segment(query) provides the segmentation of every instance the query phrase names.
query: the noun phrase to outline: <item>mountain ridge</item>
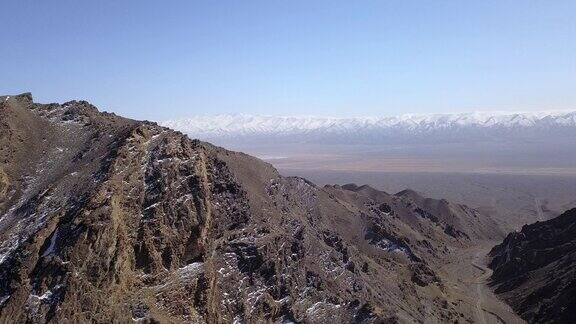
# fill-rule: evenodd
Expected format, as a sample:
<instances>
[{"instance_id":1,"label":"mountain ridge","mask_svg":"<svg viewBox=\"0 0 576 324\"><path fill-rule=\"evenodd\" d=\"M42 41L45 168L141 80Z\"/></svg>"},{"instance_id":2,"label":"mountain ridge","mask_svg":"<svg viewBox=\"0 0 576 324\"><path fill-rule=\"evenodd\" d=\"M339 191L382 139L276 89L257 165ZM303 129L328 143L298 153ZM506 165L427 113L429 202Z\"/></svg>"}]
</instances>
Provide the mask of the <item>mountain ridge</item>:
<instances>
[{"instance_id":1,"label":"mountain ridge","mask_svg":"<svg viewBox=\"0 0 576 324\"><path fill-rule=\"evenodd\" d=\"M514 113L506 112L476 112L466 113L421 115L409 114L392 117L349 117L279 116L239 115L227 115L203 116L163 121L162 125L196 136L216 136L257 135L291 135L311 133L321 133L334 134L356 132L368 132L404 131L417 134L441 130L454 130L470 128L477 128L496 129L500 128L561 127L576 127L576 111L550 111Z\"/></svg>"},{"instance_id":2,"label":"mountain ridge","mask_svg":"<svg viewBox=\"0 0 576 324\"><path fill-rule=\"evenodd\" d=\"M302 178L281 176L271 165L249 155L220 148L150 122L137 121L102 112L86 101L72 101L62 104L38 104L29 94L0 98L0 193L0 264L0 321L43 322L226 322L403 322L424 321L431 317L443 321L473 322L474 298L454 287L441 266L454 249L472 246L477 238L501 235L496 232L471 232L467 222L490 224L490 218L475 211L418 196L395 197L362 185L358 192L336 187L321 188Z\"/></svg>"}]
</instances>

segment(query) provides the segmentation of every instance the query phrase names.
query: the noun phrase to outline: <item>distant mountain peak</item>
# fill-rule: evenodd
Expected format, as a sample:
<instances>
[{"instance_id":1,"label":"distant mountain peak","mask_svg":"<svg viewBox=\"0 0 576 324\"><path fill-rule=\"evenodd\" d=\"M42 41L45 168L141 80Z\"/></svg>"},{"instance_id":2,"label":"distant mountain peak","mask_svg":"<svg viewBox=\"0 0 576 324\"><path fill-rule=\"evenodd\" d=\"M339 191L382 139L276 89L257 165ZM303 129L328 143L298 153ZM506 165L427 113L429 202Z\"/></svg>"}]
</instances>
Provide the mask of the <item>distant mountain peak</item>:
<instances>
[{"instance_id":1,"label":"distant mountain peak","mask_svg":"<svg viewBox=\"0 0 576 324\"><path fill-rule=\"evenodd\" d=\"M161 122L162 125L184 132L192 136L202 138L229 138L249 136L253 137L264 136L300 136L308 138L321 136L381 136L434 134L449 132L463 132L470 131L474 132L522 130L533 129L576 128L576 111L539 111L537 112L477 112L446 114L436 114L426 115L408 114L392 117L352 117L348 118L336 117L301 116L261 116L240 114L230 115L199 116Z\"/></svg>"}]
</instances>

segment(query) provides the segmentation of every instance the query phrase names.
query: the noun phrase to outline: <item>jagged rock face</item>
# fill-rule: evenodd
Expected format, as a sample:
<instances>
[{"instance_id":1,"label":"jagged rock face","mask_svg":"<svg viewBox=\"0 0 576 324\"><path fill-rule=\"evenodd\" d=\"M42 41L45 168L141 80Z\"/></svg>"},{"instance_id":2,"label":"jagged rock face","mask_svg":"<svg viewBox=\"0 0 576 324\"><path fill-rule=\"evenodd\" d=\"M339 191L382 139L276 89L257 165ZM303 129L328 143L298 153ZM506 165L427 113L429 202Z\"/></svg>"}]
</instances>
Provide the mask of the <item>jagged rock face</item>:
<instances>
[{"instance_id":1,"label":"jagged rock face","mask_svg":"<svg viewBox=\"0 0 576 324\"><path fill-rule=\"evenodd\" d=\"M450 289L430 266L450 241L465 245L467 240L433 228L435 242L430 242L405 219L389 217L401 213L395 204L365 205L341 194L347 190L317 187L303 179L281 177L270 165L244 154L227 151L148 122L137 122L99 111L86 102L44 105L33 103L30 94L12 97L0 97L0 218L0 322L156 322L307 322L311 323L425 321L431 317L443 321L468 321L457 309L460 300L451 297Z\"/></svg>"},{"instance_id":2,"label":"jagged rock face","mask_svg":"<svg viewBox=\"0 0 576 324\"><path fill-rule=\"evenodd\" d=\"M521 231L509 234L501 244L493 248L490 253L492 257L490 266L494 271L491 280L496 292L508 302L523 318L532 323L572 323L576 317L576 209L572 209L553 219L546 221L524 226Z\"/></svg>"}]
</instances>

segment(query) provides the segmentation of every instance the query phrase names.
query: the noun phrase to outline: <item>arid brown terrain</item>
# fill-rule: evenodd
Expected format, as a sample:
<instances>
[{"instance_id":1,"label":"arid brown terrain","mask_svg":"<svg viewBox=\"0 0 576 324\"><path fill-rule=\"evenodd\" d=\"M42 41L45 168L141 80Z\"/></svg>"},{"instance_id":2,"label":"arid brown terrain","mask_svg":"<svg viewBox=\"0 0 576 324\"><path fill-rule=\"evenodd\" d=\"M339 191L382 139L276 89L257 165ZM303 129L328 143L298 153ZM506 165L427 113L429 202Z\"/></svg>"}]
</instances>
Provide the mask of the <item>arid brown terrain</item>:
<instances>
[{"instance_id":1,"label":"arid brown terrain","mask_svg":"<svg viewBox=\"0 0 576 324\"><path fill-rule=\"evenodd\" d=\"M348 185L319 187L302 178L281 176L271 165L242 153L228 151L152 123L136 121L101 112L85 101L73 101L62 104L36 104L30 94L0 97L0 313L0 322L141 322L244 323L277 322L285 323L482 322L488 317L519 320L491 295L482 293L484 272L478 272L478 260L469 259L481 245L501 239L504 234L492 218L474 209L444 200L428 199L411 190L390 194L365 186Z\"/></svg>"}]
</instances>

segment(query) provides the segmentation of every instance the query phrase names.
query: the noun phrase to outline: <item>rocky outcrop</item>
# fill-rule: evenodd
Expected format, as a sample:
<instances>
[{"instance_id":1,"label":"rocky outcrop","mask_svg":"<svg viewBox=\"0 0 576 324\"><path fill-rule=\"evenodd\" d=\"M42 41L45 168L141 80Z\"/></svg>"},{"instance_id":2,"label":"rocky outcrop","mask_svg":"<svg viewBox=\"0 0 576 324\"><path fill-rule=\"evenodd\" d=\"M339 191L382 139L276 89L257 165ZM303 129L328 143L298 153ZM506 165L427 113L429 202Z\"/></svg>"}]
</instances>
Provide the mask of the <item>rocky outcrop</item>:
<instances>
[{"instance_id":1,"label":"rocky outcrop","mask_svg":"<svg viewBox=\"0 0 576 324\"><path fill-rule=\"evenodd\" d=\"M493 248L490 254L492 258L490 268L494 271L491 280L496 292L503 298L525 319L531 323L572 323L576 317L576 209L572 209L553 219L546 221L524 226L521 231L509 234L501 244Z\"/></svg>"},{"instance_id":2,"label":"rocky outcrop","mask_svg":"<svg viewBox=\"0 0 576 324\"><path fill-rule=\"evenodd\" d=\"M46 105L34 103L29 94L19 96L0 97L0 189L3 193L0 202L0 322L185 322L200 323L307 322L312 323L426 321L430 319L465 322L471 319L460 312L461 300L433 266L452 243L467 244L469 239L446 233L443 227L413 213L404 198L381 202L341 188L320 188L303 179L282 177L268 164L245 154L227 151L149 122L139 122L100 112L86 101Z\"/></svg>"}]
</instances>

